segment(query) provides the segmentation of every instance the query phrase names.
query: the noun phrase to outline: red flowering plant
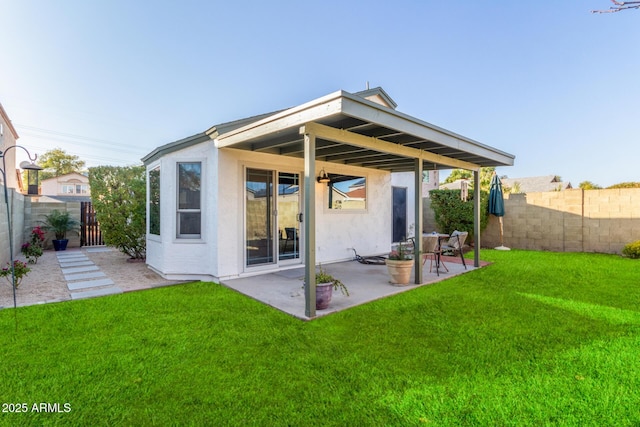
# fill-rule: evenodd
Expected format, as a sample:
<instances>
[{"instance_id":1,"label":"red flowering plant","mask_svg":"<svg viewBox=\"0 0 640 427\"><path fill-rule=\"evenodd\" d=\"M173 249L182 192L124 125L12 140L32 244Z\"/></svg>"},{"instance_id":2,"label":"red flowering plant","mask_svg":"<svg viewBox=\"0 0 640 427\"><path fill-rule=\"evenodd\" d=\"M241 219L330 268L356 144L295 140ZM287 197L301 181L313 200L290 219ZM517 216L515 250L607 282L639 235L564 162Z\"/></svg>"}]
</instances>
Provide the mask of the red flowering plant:
<instances>
[{"instance_id":1,"label":"red flowering plant","mask_svg":"<svg viewBox=\"0 0 640 427\"><path fill-rule=\"evenodd\" d=\"M30 237L30 241L22 245L21 250L22 254L24 254L30 264L36 264L38 258L43 255L43 245L45 238L45 234L41 227L37 226L32 229Z\"/></svg>"},{"instance_id":2,"label":"red flowering plant","mask_svg":"<svg viewBox=\"0 0 640 427\"><path fill-rule=\"evenodd\" d=\"M15 285L16 289L19 286L24 276L25 276L31 271L27 264L19 260L15 260L14 263ZM0 271L0 277L5 277L10 284L12 284L12 273L11 264L7 262L7 267L2 268Z\"/></svg>"}]
</instances>

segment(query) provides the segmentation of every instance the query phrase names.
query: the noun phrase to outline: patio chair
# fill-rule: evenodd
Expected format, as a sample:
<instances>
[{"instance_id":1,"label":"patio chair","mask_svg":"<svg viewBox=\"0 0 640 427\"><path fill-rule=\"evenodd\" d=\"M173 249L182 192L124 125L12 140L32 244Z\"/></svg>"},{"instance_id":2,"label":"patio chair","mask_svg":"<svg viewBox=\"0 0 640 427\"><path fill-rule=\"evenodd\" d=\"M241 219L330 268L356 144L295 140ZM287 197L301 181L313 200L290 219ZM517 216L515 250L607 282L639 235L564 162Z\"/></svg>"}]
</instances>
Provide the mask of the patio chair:
<instances>
[{"instance_id":1,"label":"patio chair","mask_svg":"<svg viewBox=\"0 0 640 427\"><path fill-rule=\"evenodd\" d=\"M447 243L441 246L441 252L451 252L454 254L459 253L462 263L465 269L467 269L462 249L468 235L468 232L460 232L455 230L451 235Z\"/></svg>"},{"instance_id":2,"label":"patio chair","mask_svg":"<svg viewBox=\"0 0 640 427\"><path fill-rule=\"evenodd\" d=\"M296 245L297 243L297 229L293 227L285 227L286 238L284 248L284 252L288 251L287 250L288 243L291 241L292 245ZM292 251L294 248L298 246L292 246Z\"/></svg>"},{"instance_id":3,"label":"patio chair","mask_svg":"<svg viewBox=\"0 0 640 427\"><path fill-rule=\"evenodd\" d=\"M436 272L439 277L439 268L441 265L448 270L444 264L441 264L440 257L441 251L439 245L439 238L438 234L423 234L423 251L422 258L423 266L426 262L427 258L430 258L430 268L429 272L433 271L432 270L434 260L436 263Z\"/></svg>"}]
</instances>

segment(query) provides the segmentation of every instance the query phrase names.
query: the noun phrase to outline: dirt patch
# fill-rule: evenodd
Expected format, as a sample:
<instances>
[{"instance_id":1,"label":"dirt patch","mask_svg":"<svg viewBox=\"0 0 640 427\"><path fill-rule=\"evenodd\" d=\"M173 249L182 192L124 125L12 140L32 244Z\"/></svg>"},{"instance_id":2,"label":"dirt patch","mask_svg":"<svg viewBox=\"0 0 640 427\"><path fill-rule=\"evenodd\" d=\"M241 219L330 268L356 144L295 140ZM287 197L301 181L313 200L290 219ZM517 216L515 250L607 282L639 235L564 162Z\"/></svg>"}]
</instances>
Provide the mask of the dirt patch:
<instances>
[{"instance_id":1,"label":"dirt patch","mask_svg":"<svg viewBox=\"0 0 640 427\"><path fill-rule=\"evenodd\" d=\"M18 306L37 304L70 300L71 296L54 250L47 250L38 260L37 264L29 264L31 270L16 290L16 301ZM113 249L101 252L92 252L83 248L66 250L67 253L76 252L86 255L109 278L120 288L125 292L170 285L178 282L166 280L148 268L145 263L135 263L127 262L129 257ZM0 278L0 308L13 307L13 294L11 284L4 278ZM23 256L17 258L24 261Z\"/></svg>"}]
</instances>

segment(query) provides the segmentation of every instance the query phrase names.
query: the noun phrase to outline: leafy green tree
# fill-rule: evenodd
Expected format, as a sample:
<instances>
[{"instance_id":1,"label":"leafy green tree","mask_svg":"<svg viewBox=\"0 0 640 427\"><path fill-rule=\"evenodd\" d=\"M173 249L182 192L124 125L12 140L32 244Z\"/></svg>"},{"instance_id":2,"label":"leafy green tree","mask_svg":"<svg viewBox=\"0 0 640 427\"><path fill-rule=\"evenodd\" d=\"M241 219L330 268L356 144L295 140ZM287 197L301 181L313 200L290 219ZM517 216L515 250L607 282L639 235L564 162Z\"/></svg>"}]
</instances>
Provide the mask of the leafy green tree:
<instances>
[{"instance_id":1,"label":"leafy green tree","mask_svg":"<svg viewBox=\"0 0 640 427\"><path fill-rule=\"evenodd\" d=\"M134 259L144 259L146 255L146 194L145 171L144 166L117 167L113 166L101 166L89 168L89 183L91 187L92 200L103 235L106 244L116 247L122 252Z\"/></svg>"},{"instance_id":2,"label":"leafy green tree","mask_svg":"<svg viewBox=\"0 0 640 427\"><path fill-rule=\"evenodd\" d=\"M583 189L584 190L588 190L601 189L602 187L590 181L584 181L579 184L579 188Z\"/></svg>"},{"instance_id":3,"label":"leafy green tree","mask_svg":"<svg viewBox=\"0 0 640 427\"><path fill-rule=\"evenodd\" d=\"M69 154L60 148L55 148L46 152L38 158L37 163L40 167L45 168L40 172L39 176L41 180L68 174L74 172L79 173L85 168L85 162L78 157L79 156Z\"/></svg>"},{"instance_id":4,"label":"leafy green tree","mask_svg":"<svg viewBox=\"0 0 640 427\"><path fill-rule=\"evenodd\" d=\"M622 183L615 184L613 185L606 188L608 189L612 189L631 188L640 188L640 182L624 182Z\"/></svg>"}]
</instances>

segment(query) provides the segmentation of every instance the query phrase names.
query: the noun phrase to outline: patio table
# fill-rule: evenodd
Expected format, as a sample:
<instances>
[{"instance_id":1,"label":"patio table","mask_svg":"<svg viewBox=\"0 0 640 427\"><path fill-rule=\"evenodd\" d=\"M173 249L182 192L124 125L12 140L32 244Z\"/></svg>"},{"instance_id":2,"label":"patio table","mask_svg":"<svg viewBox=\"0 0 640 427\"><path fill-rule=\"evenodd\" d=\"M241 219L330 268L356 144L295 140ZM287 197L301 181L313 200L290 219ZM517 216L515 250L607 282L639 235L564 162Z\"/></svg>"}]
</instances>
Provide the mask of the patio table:
<instances>
[{"instance_id":1,"label":"patio table","mask_svg":"<svg viewBox=\"0 0 640 427\"><path fill-rule=\"evenodd\" d=\"M449 238L450 236L449 234L441 233L433 233L423 233L423 247L427 247L427 239L433 238L437 238L437 242L435 250L433 254L436 264L436 272L439 276L439 268L441 264L448 272L449 270L441 259L441 251L442 241ZM431 265L430 267L430 273L431 271ZM429 254L425 255L428 257Z\"/></svg>"}]
</instances>

